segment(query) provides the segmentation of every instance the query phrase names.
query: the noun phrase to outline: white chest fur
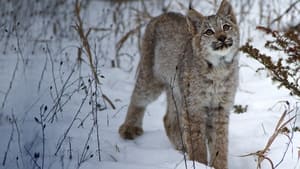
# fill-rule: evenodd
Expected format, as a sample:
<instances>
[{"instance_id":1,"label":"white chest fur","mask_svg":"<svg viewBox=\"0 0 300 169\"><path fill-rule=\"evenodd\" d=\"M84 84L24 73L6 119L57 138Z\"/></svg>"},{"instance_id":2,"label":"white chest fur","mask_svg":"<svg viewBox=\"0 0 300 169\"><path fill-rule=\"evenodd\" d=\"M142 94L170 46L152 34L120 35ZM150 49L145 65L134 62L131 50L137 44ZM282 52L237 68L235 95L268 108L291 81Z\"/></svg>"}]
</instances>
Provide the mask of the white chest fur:
<instances>
[{"instance_id":1,"label":"white chest fur","mask_svg":"<svg viewBox=\"0 0 300 169\"><path fill-rule=\"evenodd\" d=\"M228 49L214 51L210 50L209 50L208 54L209 53L206 59L214 66L217 66L223 63L228 63L232 62L233 58L235 54L235 52L232 52L232 48L226 48Z\"/></svg>"}]
</instances>

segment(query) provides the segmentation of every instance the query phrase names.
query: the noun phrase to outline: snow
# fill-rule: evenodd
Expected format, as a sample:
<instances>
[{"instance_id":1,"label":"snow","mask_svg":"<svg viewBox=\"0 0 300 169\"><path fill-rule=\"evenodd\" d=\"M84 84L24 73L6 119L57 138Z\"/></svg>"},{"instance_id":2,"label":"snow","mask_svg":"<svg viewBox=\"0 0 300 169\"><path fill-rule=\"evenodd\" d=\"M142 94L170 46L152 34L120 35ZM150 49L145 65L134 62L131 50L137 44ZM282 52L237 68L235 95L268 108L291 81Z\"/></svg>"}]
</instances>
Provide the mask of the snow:
<instances>
[{"instance_id":1,"label":"snow","mask_svg":"<svg viewBox=\"0 0 300 169\"><path fill-rule=\"evenodd\" d=\"M74 38L61 40L53 39L46 43L42 42L37 44L26 36L20 37L18 46L18 38L13 36L5 53L0 54L0 100L1 105L5 98L5 93L9 91L6 102L0 109L2 115L0 127L0 169L27 169L31 168L70 169L76 168L89 169L186 169L184 154L174 149L170 143L165 133L162 120L166 109L166 98L164 93L147 108L144 120L144 134L134 140L123 140L118 133L118 129L124 120L135 81L135 71L139 58L136 39L128 39L129 43L120 52L129 52L133 56L123 57L121 69L110 67L110 59L114 58L114 44L122 35L113 35L109 33L92 32L91 45L98 60L98 74L102 75L97 92L89 81L92 77L88 64L88 60L83 53L84 60L78 67L77 56L77 48L81 44L75 33L73 33ZM282 114L287 109L286 101L290 102L290 109L295 108L299 99L291 96L285 88L279 89L270 79L265 71L256 72L262 65L240 53L240 83L235 101L236 105L248 106L247 112L240 114L231 113L229 131L229 169L255 169L258 161L254 155L244 156L263 149L274 131L277 123ZM285 154L283 161L276 169L300 169L299 158L300 132L288 133L291 140L285 135L280 134L275 140L267 154L268 158L272 159L274 165L278 164ZM112 12L104 9L109 9L115 7L110 2L92 1L84 12L86 26L96 27L115 28L111 20ZM241 24L242 43L246 41L250 36L256 47L262 48L264 40L270 38L255 30L250 35L248 30L253 30L257 22L258 1L248 16L247 22ZM95 95L95 91L98 95L98 102L101 110L97 111L100 151L98 151L97 128L94 124L93 110ZM204 14L208 14L213 10L212 6L204 2L196 2L197 10L205 7ZM199 163L187 160L187 168L208 169L209 167ZM294 126L300 126L299 112L293 111L284 119L287 120L297 113L298 120L286 126L290 129ZM44 139L41 125L40 116L44 111L50 116L44 122ZM182 11L181 6L177 3L171 3L171 10ZM105 100L101 99L100 94L104 94L113 102L115 109ZM32 27L33 31L39 31L44 26L39 26L37 21ZM262 164L263 169L272 168L266 159ZM277 56L279 53L263 50L270 55ZM132 17L133 13L127 12L122 18ZM156 15L161 12L153 9L151 14ZM59 95L61 95L59 106L55 106ZM3 50L5 41L4 37L0 42ZM17 60L19 60L15 75L13 76ZM51 37L52 33L47 33L44 38ZM134 23L129 23L128 27L134 28ZM20 50L25 58L25 63L20 54ZM234 1L234 5L239 5L239 1ZM141 3L136 3L137 7L141 8ZM45 149L43 166L43 146ZM7 26L0 26L1 31ZM99 162L99 153L102 157ZM126 32L125 27L121 32ZM103 34L108 35L102 38ZM103 16L103 12L108 14Z\"/></svg>"}]
</instances>

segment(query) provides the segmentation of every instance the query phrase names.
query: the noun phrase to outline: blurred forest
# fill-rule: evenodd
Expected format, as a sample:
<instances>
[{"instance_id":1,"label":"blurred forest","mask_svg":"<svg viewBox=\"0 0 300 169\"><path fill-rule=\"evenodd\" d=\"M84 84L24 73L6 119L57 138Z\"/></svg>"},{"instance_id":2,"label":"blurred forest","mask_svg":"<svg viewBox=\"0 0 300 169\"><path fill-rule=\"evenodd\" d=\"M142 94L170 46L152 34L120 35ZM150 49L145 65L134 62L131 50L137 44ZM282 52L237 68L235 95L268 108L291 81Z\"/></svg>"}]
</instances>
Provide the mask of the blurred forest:
<instances>
[{"instance_id":1,"label":"blurred forest","mask_svg":"<svg viewBox=\"0 0 300 169\"><path fill-rule=\"evenodd\" d=\"M106 65L117 67L130 71L133 67L131 61L139 58L137 50L130 52L126 51L127 46L137 45L142 35L142 31L149 19L164 12L171 11L176 11L184 14L188 5L188 1L172 0L162 0L158 1L154 0L85 0L80 2L82 10L81 16L84 23L84 27L85 31L92 30L88 38L96 48L96 56L103 59ZM0 27L1 53L6 54L9 49L12 38L17 38L20 42L19 47L24 49L22 58L24 63L30 57L29 52L34 53L39 43L46 43L55 42L56 47L62 47L62 41L78 40L74 27L75 15L74 10L75 0L53 0L49 1L37 0L4 0L0 2L0 16L1 14ZM299 29L299 7L298 0L273 0L269 1L251 0L232 1L232 3L236 11L242 30L242 42L245 42L247 38L251 37L251 32L256 28L251 25L259 25L280 30L285 30L290 27ZM205 0L203 1L191 1L195 8L206 14L216 11L219 1L215 0ZM201 6L209 6L209 8L201 9ZM26 41L26 50L23 42ZM110 49L114 46L114 50ZM260 10L256 11L257 7Z\"/></svg>"}]
</instances>

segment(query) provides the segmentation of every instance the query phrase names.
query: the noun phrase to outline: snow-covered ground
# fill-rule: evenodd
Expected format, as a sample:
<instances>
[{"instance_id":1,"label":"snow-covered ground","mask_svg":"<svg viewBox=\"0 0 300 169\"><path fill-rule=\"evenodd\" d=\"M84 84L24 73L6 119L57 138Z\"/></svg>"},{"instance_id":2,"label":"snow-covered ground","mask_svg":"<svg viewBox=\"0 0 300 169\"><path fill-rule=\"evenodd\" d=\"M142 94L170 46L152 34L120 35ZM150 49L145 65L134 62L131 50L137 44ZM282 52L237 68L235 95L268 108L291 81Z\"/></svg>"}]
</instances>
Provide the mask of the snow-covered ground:
<instances>
[{"instance_id":1,"label":"snow-covered ground","mask_svg":"<svg viewBox=\"0 0 300 169\"><path fill-rule=\"evenodd\" d=\"M80 42L75 33L73 39L51 39L47 41L43 39L36 43L31 39L19 37L12 31L12 37L6 50L0 54L0 114L2 114L0 129L0 168L7 169L33 169L37 168L46 169L72 169L76 168L89 169L186 169L184 155L173 148L164 131L162 118L166 109L166 102L164 94L148 107L144 120L144 134L134 140L122 140L118 134L118 129L124 120L135 81L135 71L139 56L137 50L137 42L133 39L129 39L130 43L120 50L133 55L122 59L122 68L111 68L109 59L114 58L114 45L122 35L107 35L97 39L99 33L92 31L90 37L94 56L98 57L98 72L100 79L100 84L95 86L85 53L82 54L83 62L79 63L77 59ZM247 106L247 111L241 114L231 113L230 119L229 150L229 169L255 169L257 164L257 159L254 155L244 156L263 149L272 135L279 119L284 111L295 109L284 119L287 120L297 113L299 119L299 113L296 108L298 99L289 95L287 90L278 88L267 76L265 71L255 71L263 66L256 61L240 53L240 84L235 103L237 105ZM280 134L274 141L266 155L280 169L299 169L300 132L291 132L286 135ZM116 7L108 2L92 1L83 13L85 27L115 28L112 21L112 9ZM254 5L247 16L247 21L241 23L242 42L245 42L247 38L251 38L256 47L262 48L264 40L269 37L255 30L258 20L259 2L254 1ZM197 9L203 9L205 14L211 13L214 8L210 5L204 5L195 2ZM282 5L282 11L289 5L278 0L273 7L277 9ZM300 119L286 125L289 130L296 126L300 126ZM181 10L179 3L172 2L170 8L176 11ZM271 168L270 164L266 159L262 164L261 169L267 169ZM195 169L205 169L210 168L196 162ZM124 18L133 20L131 13L124 12ZM194 162L187 161L188 168L193 168ZM7 29L7 25L0 25L1 32ZM5 42L4 38L0 40L3 51ZM124 35L128 29L120 28ZM136 7L142 9L142 5L138 2ZM266 50L272 56L279 55ZM158 14L159 10L153 10L154 15ZM239 1L233 1L235 5L239 6ZM104 95L109 99L103 99L100 95ZM38 30L43 28L37 26L33 27ZM48 39L50 35L42 38ZM132 22L131 27L135 27ZM290 107L286 104L287 100Z\"/></svg>"}]
</instances>

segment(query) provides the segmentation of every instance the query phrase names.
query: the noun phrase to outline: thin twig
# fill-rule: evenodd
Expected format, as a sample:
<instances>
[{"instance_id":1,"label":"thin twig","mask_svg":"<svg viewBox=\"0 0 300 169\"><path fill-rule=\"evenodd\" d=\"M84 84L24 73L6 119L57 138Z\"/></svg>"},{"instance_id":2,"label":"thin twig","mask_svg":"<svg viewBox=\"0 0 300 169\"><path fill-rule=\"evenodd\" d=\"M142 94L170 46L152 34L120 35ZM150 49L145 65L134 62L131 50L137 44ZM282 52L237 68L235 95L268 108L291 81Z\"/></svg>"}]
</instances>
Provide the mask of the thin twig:
<instances>
[{"instance_id":1,"label":"thin twig","mask_svg":"<svg viewBox=\"0 0 300 169\"><path fill-rule=\"evenodd\" d=\"M81 103L81 104L78 109L71 122L71 123L63 135L62 139L58 142L56 151L55 151L54 155L56 156L62 145L65 139L66 139L69 132L78 116L79 115L84 104L85 103L88 96L88 94L86 94Z\"/></svg>"},{"instance_id":2,"label":"thin twig","mask_svg":"<svg viewBox=\"0 0 300 169\"><path fill-rule=\"evenodd\" d=\"M85 34L83 27L83 23L81 18L80 15L81 6L79 0L76 0L75 9L75 13L77 21L76 25L74 27L78 34L81 40L82 45L87 53L87 56L89 61L89 65L91 69L93 76L96 82L96 83L100 84L99 77L98 79L97 72L94 65L93 60L92 54L90 46L88 39L88 35L91 30L92 29L88 29L88 30Z\"/></svg>"},{"instance_id":3,"label":"thin twig","mask_svg":"<svg viewBox=\"0 0 300 169\"><path fill-rule=\"evenodd\" d=\"M46 124L44 123L44 119L45 120L43 116L44 116L46 111L47 111L47 107L46 105L42 105L40 108L40 119L39 121L35 120L40 124L42 132L42 164L41 168L44 169L45 153L45 130Z\"/></svg>"},{"instance_id":4,"label":"thin twig","mask_svg":"<svg viewBox=\"0 0 300 169\"><path fill-rule=\"evenodd\" d=\"M67 137L70 139L68 139L69 143L68 141L69 145L69 159L71 160L73 156L72 155L72 150L71 137Z\"/></svg>"},{"instance_id":5,"label":"thin twig","mask_svg":"<svg viewBox=\"0 0 300 169\"><path fill-rule=\"evenodd\" d=\"M51 70L53 82L54 84L55 94L56 96L54 97L58 99L57 102L57 106L55 106L55 109L58 109L61 111L62 109L61 105L60 100L58 89L56 79L54 70L55 70L53 57L50 50L48 46L48 44L46 44L46 51L50 59L51 66ZM55 110L56 113L57 110ZM49 112L50 114L50 111Z\"/></svg>"},{"instance_id":6,"label":"thin twig","mask_svg":"<svg viewBox=\"0 0 300 169\"><path fill-rule=\"evenodd\" d=\"M94 122L96 126L97 143L97 149L99 163L101 160L100 144L99 124L98 123L98 107L97 109L98 103L98 83L95 83L95 92L94 103L95 108L93 112L94 112ZM111 103L113 102L109 102L111 104L109 105L115 106ZM102 94L103 98L105 97L103 95L105 94ZM107 99L108 100L110 101L110 99L108 99L108 96ZM97 64L96 65L97 67Z\"/></svg>"},{"instance_id":7,"label":"thin twig","mask_svg":"<svg viewBox=\"0 0 300 169\"><path fill-rule=\"evenodd\" d=\"M258 159L257 164L257 168L260 169L261 167L261 163L265 160L267 160L270 164L272 168L273 169L275 169L273 161L268 157L267 158L267 154L269 151L271 146L280 133L281 134L283 130L286 126L287 125L296 118L296 115L292 117L285 121L284 120L287 114L289 114L292 110L291 111L285 110L284 112L278 121L277 124L273 133L267 142L264 148L263 149L253 153L250 153L246 155L242 155L241 157L253 156L257 156ZM280 162L275 166L277 166L282 162ZM288 145L290 145L289 143ZM283 161L282 159L281 161ZM291 143L291 140L290 141Z\"/></svg>"},{"instance_id":8,"label":"thin twig","mask_svg":"<svg viewBox=\"0 0 300 169\"><path fill-rule=\"evenodd\" d=\"M117 42L116 47L116 51L119 51L127 39L131 36L138 32L145 24L140 24L138 25L134 28L129 31Z\"/></svg>"},{"instance_id":9,"label":"thin twig","mask_svg":"<svg viewBox=\"0 0 300 169\"><path fill-rule=\"evenodd\" d=\"M71 71L65 82L60 90L59 95L55 98L54 102L55 102L54 106L49 110L48 114L43 117L46 119L48 119L49 115L53 112L53 114L49 120L52 122L54 121L54 118L56 115L58 107L60 107L59 110L70 100L68 99L63 103L61 103L61 100L65 93L65 90L71 85L67 86L68 83L69 85L69 82L75 71L75 67L77 66L77 63L75 63L72 69L71 70Z\"/></svg>"},{"instance_id":10,"label":"thin twig","mask_svg":"<svg viewBox=\"0 0 300 169\"><path fill-rule=\"evenodd\" d=\"M104 94L102 94L103 99L107 101L114 111L116 108L112 101Z\"/></svg>"},{"instance_id":11,"label":"thin twig","mask_svg":"<svg viewBox=\"0 0 300 169\"><path fill-rule=\"evenodd\" d=\"M171 81L170 85L171 91L172 99L174 102L174 104L176 112L177 120L177 124L179 129L180 135L180 139L182 146L183 155L185 164L185 168L187 169L187 158L185 152L186 154L186 150L183 139L183 133L180 120L181 119L178 107L176 101L176 99L174 95L174 84L176 80L177 74L177 70L176 68L175 74L172 80Z\"/></svg>"},{"instance_id":12,"label":"thin twig","mask_svg":"<svg viewBox=\"0 0 300 169\"><path fill-rule=\"evenodd\" d=\"M6 92L5 91L5 95L1 106L1 109L3 109L5 105L7 99L12 88L14 80L15 80L16 75L19 65L19 58L18 56L17 60L12 76L10 81L9 86Z\"/></svg>"},{"instance_id":13,"label":"thin twig","mask_svg":"<svg viewBox=\"0 0 300 169\"><path fill-rule=\"evenodd\" d=\"M87 155L88 151L89 151L90 147L88 144L94 129L95 125L95 123L91 128L88 134L88 137L84 145L84 147L80 157L79 161L77 165L77 168L79 169L82 164L83 163L87 161L88 160L93 157L93 154L91 154Z\"/></svg>"},{"instance_id":14,"label":"thin twig","mask_svg":"<svg viewBox=\"0 0 300 169\"><path fill-rule=\"evenodd\" d=\"M290 12L290 10L294 8L300 1L300 0L297 0L289 6L283 13L276 18L272 20L270 24L274 24L272 23L280 21L282 17L286 15L286 14Z\"/></svg>"},{"instance_id":15,"label":"thin twig","mask_svg":"<svg viewBox=\"0 0 300 169\"><path fill-rule=\"evenodd\" d=\"M10 145L12 141L14 133L14 130L13 123L11 123L12 127L11 134L9 138L8 144L6 150L4 154L4 157L2 162L2 166L5 166L6 161L7 157L10 147Z\"/></svg>"},{"instance_id":16,"label":"thin twig","mask_svg":"<svg viewBox=\"0 0 300 169\"><path fill-rule=\"evenodd\" d=\"M26 147L24 147L25 151L29 156L34 163L35 165L38 169L42 169L40 165L38 164L36 159L34 157Z\"/></svg>"},{"instance_id":17,"label":"thin twig","mask_svg":"<svg viewBox=\"0 0 300 169\"><path fill-rule=\"evenodd\" d=\"M12 114L12 121L15 126L17 133L17 139L19 151L22 162L23 167L25 163L25 161L24 163L23 150L21 144L21 135L18 124L17 125L17 120L14 114Z\"/></svg>"},{"instance_id":18,"label":"thin twig","mask_svg":"<svg viewBox=\"0 0 300 169\"><path fill-rule=\"evenodd\" d=\"M40 79L38 83L38 93L40 91L41 85L44 77L44 73L45 74L48 63L48 57L46 57L45 63L41 74Z\"/></svg>"}]
</instances>

